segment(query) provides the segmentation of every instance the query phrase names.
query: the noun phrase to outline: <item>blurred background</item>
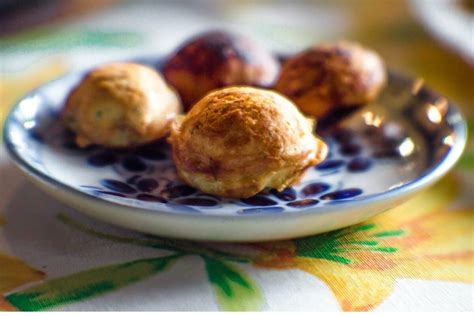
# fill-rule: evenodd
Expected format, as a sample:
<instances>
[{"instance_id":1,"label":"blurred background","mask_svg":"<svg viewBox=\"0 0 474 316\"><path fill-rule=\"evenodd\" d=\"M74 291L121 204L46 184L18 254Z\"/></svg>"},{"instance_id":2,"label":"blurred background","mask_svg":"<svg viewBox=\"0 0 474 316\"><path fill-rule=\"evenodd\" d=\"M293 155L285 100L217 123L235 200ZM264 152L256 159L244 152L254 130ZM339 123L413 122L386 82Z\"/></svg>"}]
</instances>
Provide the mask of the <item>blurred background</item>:
<instances>
[{"instance_id":1,"label":"blurred background","mask_svg":"<svg viewBox=\"0 0 474 316\"><path fill-rule=\"evenodd\" d=\"M269 1L225 1L211 0L181 1L53 0L0 0L0 125L10 107L22 94L44 82L69 71L86 67L109 60L123 59L132 56L157 56L169 54L186 38L198 32L210 29L223 29L235 31L251 37L275 51L287 53L297 52L316 42L346 39L358 41L376 50L382 55L389 67L411 75L424 78L427 84L445 95L460 106L472 122L472 109L474 105L474 0L415 0L409 1L395 0ZM462 163L473 165L474 158L465 156ZM469 152L474 152L471 141Z\"/></svg>"}]
</instances>

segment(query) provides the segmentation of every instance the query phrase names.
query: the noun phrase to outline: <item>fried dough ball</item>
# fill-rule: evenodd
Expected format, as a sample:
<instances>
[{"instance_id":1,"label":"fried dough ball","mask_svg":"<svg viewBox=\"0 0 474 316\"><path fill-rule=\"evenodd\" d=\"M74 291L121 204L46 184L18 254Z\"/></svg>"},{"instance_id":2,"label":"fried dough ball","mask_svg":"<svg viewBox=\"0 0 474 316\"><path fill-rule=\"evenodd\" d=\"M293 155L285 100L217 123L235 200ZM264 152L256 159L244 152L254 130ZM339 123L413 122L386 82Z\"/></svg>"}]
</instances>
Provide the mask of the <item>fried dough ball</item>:
<instances>
[{"instance_id":1,"label":"fried dough ball","mask_svg":"<svg viewBox=\"0 0 474 316\"><path fill-rule=\"evenodd\" d=\"M305 170L325 159L328 149L325 143L312 134L314 121L303 116L292 102L279 94L268 90L246 87L229 87L212 92L199 101L181 121L177 120L168 139L173 149L173 156L180 178L190 185L210 194L235 198L244 198L252 196L266 188L281 190L298 182Z\"/></svg>"},{"instance_id":2,"label":"fried dough ball","mask_svg":"<svg viewBox=\"0 0 474 316\"><path fill-rule=\"evenodd\" d=\"M287 96L296 103L302 112L320 119L326 118L329 114L339 109L356 108L375 99L385 84L386 80L386 71L383 63L378 54L355 43L346 42L328 43L316 45L290 58L284 64L274 89Z\"/></svg>"},{"instance_id":3,"label":"fried dough ball","mask_svg":"<svg viewBox=\"0 0 474 316\"><path fill-rule=\"evenodd\" d=\"M179 92L186 110L209 92L217 88L234 85L247 85L264 87L272 85L276 79L279 68L277 60L266 50L244 37L217 31L202 34L189 40L170 58L164 67L163 73L168 82Z\"/></svg>"},{"instance_id":4,"label":"fried dough ball","mask_svg":"<svg viewBox=\"0 0 474 316\"><path fill-rule=\"evenodd\" d=\"M146 66L130 63L111 63L96 68L89 72L68 96L63 114L63 118L67 127L76 133L76 142L78 146L83 147L93 144L116 148L132 147L152 141L165 136L169 131L172 120L181 112L180 100L176 93L170 88L156 71Z\"/></svg>"}]
</instances>

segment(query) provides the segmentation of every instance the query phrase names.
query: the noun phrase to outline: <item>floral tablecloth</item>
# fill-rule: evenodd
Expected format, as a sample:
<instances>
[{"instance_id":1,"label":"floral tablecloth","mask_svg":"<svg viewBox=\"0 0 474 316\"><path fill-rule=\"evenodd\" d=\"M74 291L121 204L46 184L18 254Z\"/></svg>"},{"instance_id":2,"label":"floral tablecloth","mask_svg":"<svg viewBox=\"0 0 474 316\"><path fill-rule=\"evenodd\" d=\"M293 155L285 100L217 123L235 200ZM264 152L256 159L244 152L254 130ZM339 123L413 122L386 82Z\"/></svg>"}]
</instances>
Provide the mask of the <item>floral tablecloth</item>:
<instances>
[{"instance_id":1,"label":"floral tablecloth","mask_svg":"<svg viewBox=\"0 0 474 316\"><path fill-rule=\"evenodd\" d=\"M59 203L30 184L10 162L4 149L0 148L0 310L312 310L472 311L474 307L474 210L473 187L474 149L471 141L456 169L435 185L406 203L356 226L296 240L247 244L216 244L166 239L125 230L92 220ZM401 1L337 1L333 3L232 2L127 2L116 5L111 1L106 9L6 37L0 38L0 123L16 98L36 85L68 71L104 61L134 55L165 54L187 36L202 29L224 27L249 33L275 50L295 51L314 41L342 37L358 40L378 50L392 67L424 77L429 84L459 104L472 120L474 71L458 57L431 39L416 22Z\"/></svg>"}]
</instances>

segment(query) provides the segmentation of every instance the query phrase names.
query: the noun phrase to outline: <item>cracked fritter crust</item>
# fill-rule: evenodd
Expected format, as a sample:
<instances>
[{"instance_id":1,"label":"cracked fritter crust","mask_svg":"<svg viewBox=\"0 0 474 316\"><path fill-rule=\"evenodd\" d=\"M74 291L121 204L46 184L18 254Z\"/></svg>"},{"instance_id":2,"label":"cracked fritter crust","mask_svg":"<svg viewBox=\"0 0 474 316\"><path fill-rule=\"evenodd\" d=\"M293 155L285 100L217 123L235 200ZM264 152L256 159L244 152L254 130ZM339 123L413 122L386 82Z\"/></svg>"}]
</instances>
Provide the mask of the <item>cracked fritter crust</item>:
<instances>
[{"instance_id":1,"label":"cracked fritter crust","mask_svg":"<svg viewBox=\"0 0 474 316\"><path fill-rule=\"evenodd\" d=\"M181 111L180 101L176 93L169 88L161 76L154 70L142 65L130 63L111 63L96 68L87 74L75 89L68 96L63 114L63 118L67 127L76 132L76 143L81 147L93 144L102 145L108 147L131 147L146 143L164 136L169 132L171 122Z\"/></svg>"},{"instance_id":2,"label":"cracked fritter crust","mask_svg":"<svg viewBox=\"0 0 474 316\"><path fill-rule=\"evenodd\" d=\"M212 31L197 36L184 43L167 62L163 70L164 76L171 85L176 88L182 98L185 109L189 109L192 105L209 92L217 88L234 85L269 86L273 84L278 74L279 65L275 58L266 50L246 38L232 34L216 31Z\"/></svg>"},{"instance_id":3,"label":"cracked fritter crust","mask_svg":"<svg viewBox=\"0 0 474 316\"><path fill-rule=\"evenodd\" d=\"M280 75L274 88L294 101L303 113L322 119L326 118L331 112L339 108L355 108L375 99L386 82L386 73L384 65L380 57L374 52L355 43L347 42L318 44L288 59L283 65Z\"/></svg>"},{"instance_id":4,"label":"cracked fritter crust","mask_svg":"<svg viewBox=\"0 0 474 316\"><path fill-rule=\"evenodd\" d=\"M321 162L327 156L327 145L312 134L314 121L306 118L301 114L291 101L272 91L248 87L231 87L212 92L199 101L186 116L175 122L169 140L173 148L173 156L179 176L187 183L207 193L228 197L243 198L252 196L266 188L281 190L299 181L304 171L309 167Z\"/></svg>"}]
</instances>

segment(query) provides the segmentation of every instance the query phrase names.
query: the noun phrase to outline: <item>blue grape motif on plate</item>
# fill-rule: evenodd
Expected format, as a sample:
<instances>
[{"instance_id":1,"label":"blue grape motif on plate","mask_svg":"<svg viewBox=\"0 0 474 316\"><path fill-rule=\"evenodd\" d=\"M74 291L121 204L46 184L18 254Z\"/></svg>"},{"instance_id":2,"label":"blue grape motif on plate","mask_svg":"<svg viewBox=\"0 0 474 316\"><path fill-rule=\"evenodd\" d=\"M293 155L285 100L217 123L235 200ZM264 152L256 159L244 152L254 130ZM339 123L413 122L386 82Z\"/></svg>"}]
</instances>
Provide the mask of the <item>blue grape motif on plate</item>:
<instances>
[{"instance_id":1,"label":"blue grape motif on plate","mask_svg":"<svg viewBox=\"0 0 474 316\"><path fill-rule=\"evenodd\" d=\"M170 148L163 140L130 150L116 150L97 147L82 149L72 145L71 136L65 140L62 147L72 151L83 151L86 155L86 161L92 168L108 168L116 173L116 177L104 178L97 184L81 186L95 194L144 202L166 204L175 211L196 212L200 209L218 209L230 204L236 208L235 213L243 215L260 214L270 214L314 207L349 200L364 194L363 189L355 187L344 188L344 183L337 185L330 177L339 173L356 174L367 172L376 164L376 160L393 159L401 159L397 147L400 143L400 139L394 139L384 142L380 131L363 132L338 127L326 133L324 137L330 146L330 157L312 169L320 178L281 190L271 189L245 199L228 199L203 193L179 181L171 159ZM370 143L369 147L362 141L368 139Z\"/></svg>"}]
</instances>

